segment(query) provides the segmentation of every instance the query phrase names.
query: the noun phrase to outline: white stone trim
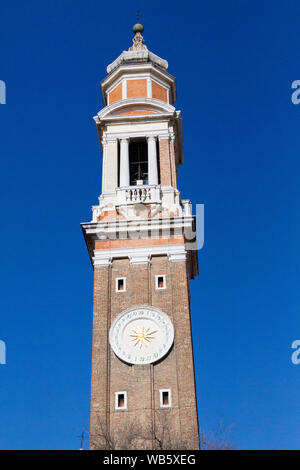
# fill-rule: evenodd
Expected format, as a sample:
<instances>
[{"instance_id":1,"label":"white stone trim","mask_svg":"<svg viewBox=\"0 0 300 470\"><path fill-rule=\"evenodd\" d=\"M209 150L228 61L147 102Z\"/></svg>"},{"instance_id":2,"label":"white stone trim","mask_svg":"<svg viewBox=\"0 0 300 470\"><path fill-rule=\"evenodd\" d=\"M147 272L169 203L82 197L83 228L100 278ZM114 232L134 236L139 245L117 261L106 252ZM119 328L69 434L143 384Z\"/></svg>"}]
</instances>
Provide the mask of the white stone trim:
<instances>
[{"instance_id":1,"label":"white stone trim","mask_svg":"<svg viewBox=\"0 0 300 470\"><path fill-rule=\"evenodd\" d=\"M121 293L126 292L126 277L119 277L115 279L115 292L117 293ZM123 287L123 289L119 290L118 286L118 282L119 280L123 280L124 289Z\"/></svg>"},{"instance_id":2,"label":"white stone trim","mask_svg":"<svg viewBox=\"0 0 300 470\"><path fill-rule=\"evenodd\" d=\"M145 98L141 97L135 98L127 98L120 101L116 101L108 105L96 114L100 120L102 119L114 111L119 110L117 109L122 108L137 104L144 105L149 105L155 108L159 108L162 112L175 113L175 107L169 104L155 98L149 97ZM126 84L125 87L126 89Z\"/></svg>"},{"instance_id":3,"label":"white stone trim","mask_svg":"<svg viewBox=\"0 0 300 470\"><path fill-rule=\"evenodd\" d=\"M147 91L148 91L147 95L150 99L152 96L152 80L167 90L167 105L169 102L170 82L167 80L169 83L166 83L166 78L164 75L163 79L159 78L152 73L152 71L143 73L137 72L138 73L132 72L128 74L122 74L122 78L118 79L114 82L106 89L106 93L110 93L121 81L147 79Z\"/></svg>"},{"instance_id":4,"label":"white stone trim","mask_svg":"<svg viewBox=\"0 0 300 470\"><path fill-rule=\"evenodd\" d=\"M165 80L170 83L174 83L175 79L173 76L166 71L160 70L154 66L151 62L146 63L136 64L129 64L127 65L123 63L113 70L107 71L110 74L101 82L102 88L110 82L114 82L115 77L116 77L120 74L125 77L126 72L130 75L134 74L149 73L161 78L161 80Z\"/></svg>"},{"instance_id":5,"label":"white stone trim","mask_svg":"<svg viewBox=\"0 0 300 470\"><path fill-rule=\"evenodd\" d=\"M115 124L118 128L122 125L129 126L133 125L139 126L144 125L142 126L166 124L173 118L173 114L169 112L155 112L150 114L126 115L109 115L100 120L98 116L96 116L93 118L98 128L104 125L110 126L111 129ZM123 100L116 103L123 103L126 101Z\"/></svg>"},{"instance_id":6,"label":"white stone trim","mask_svg":"<svg viewBox=\"0 0 300 470\"><path fill-rule=\"evenodd\" d=\"M122 391L118 392L115 392L115 409L118 410L127 410L127 391ZM119 395L124 395L124 406L120 407L118 405L118 399Z\"/></svg>"},{"instance_id":7,"label":"white stone trim","mask_svg":"<svg viewBox=\"0 0 300 470\"><path fill-rule=\"evenodd\" d=\"M147 48L142 50L135 50L123 51L112 63L107 66L107 73L110 73L121 65L127 62L134 60L147 61L148 59L167 70L168 66L168 62L150 51Z\"/></svg>"},{"instance_id":8,"label":"white stone trim","mask_svg":"<svg viewBox=\"0 0 300 470\"><path fill-rule=\"evenodd\" d=\"M190 200L188 199L181 201L184 209L184 215L187 216L191 216L192 214L192 204Z\"/></svg>"},{"instance_id":9,"label":"white stone trim","mask_svg":"<svg viewBox=\"0 0 300 470\"><path fill-rule=\"evenodd\" d=\"M116 206L131 205L141 202L150 204L161 204L161 186L157 184L157 185L143 185L139 185L124 187L120 187L116 188L116 200L115 202ZM124 215L130 218L130 213Z\"/></svg>"},{"instance_id":10,"label":"white stone trim","mask_svg":"<svg viewBox=\"0 0 300 470\"><path fill-rule=\"evenodd\" d=\"M172 406L172 398L171 389L161 389L159 390L160 396L160 407L163 408L171 408ZM166 392L168 393L169 402L168 405L164 405L163 402L163 393Z\"/></svg>"},{"instance_id":11,"label":"white stone trim","mask_svg":"<svg viewBox=\"0 0 300 470\"><path fill-rule=\"evenodd\" d=\"M154 136L149 136L147 137L148 157L148 179L149 185L158 185L158 167L157 154L156 137Z\"/></svg>"},{"instance_id":12,"label":"white stone trim","mask_svg":"<svg viewBox=\"0 0 300 470\"><path fill-rule=\"evenodd\" d=\"M173 253L169 255L169 261L174 262L178 261L182 261L186 260L186 251L185 253L181 252L183 253Z\"/></svg>"},{"instance_id":13,"label":"white stone trim","mask_svg":"<svg viewBox=\"0 0 300 470\"><path fill-rule=\"evenodd\" d=\"M122 98L123 100L127 98L127 84L125 79L122 79Z\"/></svg>"},{"instance_id":14,"label":"white stone trim","mask_svg":"<svg viewBox=\"0 0 300 470\"><path fill-rule=\"evenodd\" d=\"M147 96L148 98L152 98L152 90L151 77L148 77L147 80Z\"/></svg>"},{"instance_id":15,"label":"white stone trim","mask_svg":"<svg viewBox=\"0 0 300 470\"><path fill-rule=\"evenodd\" d=\"M129 158L129 138L125 138L123 137L120 141L120 165L119 169L120 175L120 187L125 186L129 186L130 182Z\"/></svg>"},{"instance_id":16,"label":"white stone trim","mask_svg":"<svg viewBox=\"0 0 300 470\"><path fill-rule=\"evenodd\" d=\"M161 132L158 136L159 141L162 140L169 140L171 136L169 132Z\"/></svg>"},{"instance_id":17,"label":"white stone trim","mask_svg":"<svg viewBox=\"0 0 300 470\"><path fill-rule=\"evenodd\" d=\"M125 218L123 223L120 219L116 225L112 220L105 232L111 232L110 225L115 232L115 227L125 227L129 224L129 230L132 231L132 224L135 224L137 220L141 221L142 226L147 230L151 228L160 226L164 229L171 226L178 228L183 225L186 230L191 223L192 215L187 215L188 211L184 211L185 205L182 204L179 191L173 187L157 185L133 185L135 186L117 187L113 191L106 189L98 199L99 201L99 208L95 205L93 209L94 214L101 215L102 210L120 210ZM141 202L146 203L151 205L151 217L144 218L143 214L137 214L133 204ZM169 210L177 214L176 218L167 219L168 223L166 225L166 218L162 219L153 219L160 209ZM183 224L180 225L180 217L184 217ZM93 222L97 222L97 218L93 218ZM100 229L105 226L101 225ZM159 208L158 204L162 205ZM102 224L102 222L97 223Z\"/></svg>"},{"instance_id":18,"label":"white stone trim","mask_svg":"<svg viewBox=\"0 0 300 470\"><path fill-rule=\"evenodd\" d=\"M152 80L156 82L158 84L169 90L170 88L170 82L166 84L166 79L165 77L161 78L156 77L158 76L153 75L152 71L147 72L143 73L137 72L136 74L134 71L128 74L122 74L122 78L118 79L109 86L106 91L109 93L110 91L114 89L116 85L114 84L119 84L121 80L137 80L141 79ZM151 82L150 85L151 87Z\"/></svg>"},{"instance_id":19,"label":"white stone trim","mask_svg":"<svg viewBox=\"0 0 300 470\"><path fill-rule=\"evenodd\" d=\"M114 233L126 231L134 232L138 231L161 230L163 235L164 232L169 233L168 230L172 230L188 228L192 226L195 218L195 216L181 216L177 217L158 219L147 219L149 218L130 220L113 220L108 223L106 222L99 222L95 223L89 222L81 224L86 231L87 234L92 234L97 235L100 233L107 237L110 233L114 234Z\"/></svg>"},{"instance_id":20,"label":"white stone trim","mask_svg":"<svg viewBox=\"0 0 300 470\"><path fill-rule=\"evenodd\" d=\"M155 289L158 290L166 290L166 275L160 274L156 275L155 276ZM163 287L159 287L158 284L158 278L159 278L162 277L163 279Z\"/></svg>"},{"instance_id":21,"label":"white stone trim","mask_svg":"<svg viewBox=\"0 0 300 470\"><path fill-rule=\"evenodd\" d=\"M113 139L109 138L103 142L103 147L102 152L103 156L102 175L102 191L104 192L109 191L113 191L118 185L118 150L117 139Z\"/></svg>"},{"instance_id":22,"label":"white stone trim","mask_svg":"<svg viewBox=\"0 0 300 470\"><path fill-rule=\"evenodd\" d=\"M101 267L107 267L111 265L112 264L112 260L111 256L104 256L102 257L97 259L97 262L94 261L94 259L93 257L94 266Z\"/></svg>"},{"instance_id":23,"label":"white stone trim","mask_svg":"<svg viewBox=\"0 0 300 470\"><path fill-rule=\"evenodd\" d=\"M135 74L137 75L131 74L126 74L122 76L127 80L143 80L147 79L150 75L149 73L144 73L146 74Z\"/></svg>"},{"instance_id":24,"label":"white stone trim","mask_svg":"<svg viewBox=\"0 0 300 470\"><path fill-rule=\"evenodd\" d=\"M108 134L102 137L102 139L101 144L102 142L102 146L104 146L108 143L115 143L117 140L116 136Z\"/></svg>"},{"instance_id":25,"label":"white stone trim","mask_svg":"<svg viewBox=\"0 0 300 470\"><path fill-rule=\"evenodd\" d=\"M130 133L126 132L122 133L118 132L119 133L110 133L102 137L102 145L104 145L109 142L114 142L117 140L127 139L131 139L143 137L143 138L147 139L151 137L154 138L158 138L158 140L169 140L170 136L169 132L164 129L159 129L151 131L149 130L139 131L133 131ZM174 190L174 189L175 188L171 187L170 188Z\"/></svg>"},{"instance_id":26,"label":"white stone trim","mask_svg":"<svg viewBox=\"0 0 300 470\"><path fill-rule=\"evenodd\" d=\"M106 266L110 265L113 259L128 258L130 259L130 264L144 264L149 262L152 256L165 255L169 257L169 261L173 262L186 260L187 254L184 244L179 245L171 245L151 246L145 247L123 248L96 250L94 252L93 263L95 267L100 266Z\"/></svg>"},{"instance_id":27,"label":"white stone trim","mask_svg":"<svg viewBox=\"0 0 300 470\"><path fill-rule=\"evenodd\" d=\"M151 131L134 131L131 133L121 133L111 134L109 135L115 138L120 140L125 139L131 139L139 137L145 137L143 138L147 139L150 137L156 137L160 140L165 139L169 139L169 133L168 133L164 130L155 130Z\"/></svg>"},{"instance_id":28,"label":"white stone trim","mask_svg":"<svg viewBox=\"0 0 300 470\"><path fill-rule=\"evenodd\" d=\"M151 259L150 255L147 253L138 253L134 255L129 257L131 266L132 265L141 264L146 264L150 263L150 259Z\"/></svg>"},{"instance_id":29,"label":"white stone trim","mask_svg":"<svg viewBox=\"0 0 300 470\"><path fill-rule=\"evenodd\" d=\"M116 239L116 235L118 234L118 238L136 238L136 233L145 238L149 237L149 239L157 233L165 237L173 234L178 235L186 234L188 240L191 240L194 233L194 216L187 216L183 217L179 217L160 219L149 219L123 220L106 222L86 223L81 224L87 236L93 236L100 240L109 239ZM167 247L168 246L179 247L184 245L161 245ZM146 234L150 233L150 237ZM104 252L106 250L100 250Z\"/></svg>"}]
</instances>

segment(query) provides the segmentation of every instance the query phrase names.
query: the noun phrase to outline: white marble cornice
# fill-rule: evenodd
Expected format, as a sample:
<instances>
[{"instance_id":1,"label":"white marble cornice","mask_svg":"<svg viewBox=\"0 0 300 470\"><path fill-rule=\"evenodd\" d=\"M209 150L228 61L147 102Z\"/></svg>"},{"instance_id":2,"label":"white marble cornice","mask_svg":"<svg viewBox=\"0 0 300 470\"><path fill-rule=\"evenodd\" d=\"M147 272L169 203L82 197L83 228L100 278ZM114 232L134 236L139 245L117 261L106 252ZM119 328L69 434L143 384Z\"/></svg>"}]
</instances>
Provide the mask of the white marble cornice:
<instances>
[{"instance_id":1,"label":"white marble cornice","mask_svg":"<svg viewBox=\"0 0 300 470\"><path fill-rule=\"evenodd\" d=\"M156 112L160 112L165 113L165 112L174 114L176 111L175 107L169 104L157 99L153 98L144 98L138 97L140 98L128 98L120 100L106 106L99 112L97 114L100 120L106 117L112 113L118 111L122 112L122 108L125 108L136 105L144 105L150 108L149 110L153 108Z\"/></svg>"},{"instance_id":2,"label":"white marble cornice","mask_svg":"<svg viewBox=\"0 0 300 470\"><path fill-rule=\"evenodd\" d=\"M132 132L129 134L128 132L122 133L119 132L114 134L114 133L109 134L110 138L114 139L113 141L117 140L116 139L120 140L127 139L131 139L139 137L143 137L147 139L150 138L158 138L159 140L168 139L169 139L170 135L169 133L164 130L155 130L153 131L136 131ZM107 137L103 137L103 142L106 138Z\"/></svg>"},{"instance_id":3,"label":"white marble cornice","mask_svg":"<svg viewBox=\"0 0 300 470\"><path fill-rule=\"evenodd\" d=\"M187 256L187 252L184 244L172 245L151 246L128 248L121 248L98 250L94 250L94 255L92 259L94 266L109 266L114 259L128 258L130 260L130 264L148 264L151 260L152 256L164 255L168 256L169 261L173 262L186 260Z\"/></svg>"}]
</instances>

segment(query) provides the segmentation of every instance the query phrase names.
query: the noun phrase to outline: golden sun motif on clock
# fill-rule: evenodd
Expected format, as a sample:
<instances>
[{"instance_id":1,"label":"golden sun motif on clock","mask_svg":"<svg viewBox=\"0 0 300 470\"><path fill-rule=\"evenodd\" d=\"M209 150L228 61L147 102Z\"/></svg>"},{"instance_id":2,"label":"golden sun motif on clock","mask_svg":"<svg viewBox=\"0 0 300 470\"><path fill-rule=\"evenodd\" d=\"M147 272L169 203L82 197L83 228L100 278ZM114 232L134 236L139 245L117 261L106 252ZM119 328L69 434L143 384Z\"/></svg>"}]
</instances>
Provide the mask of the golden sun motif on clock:
<instances>
[{"instance_id":1,"label":"golden sun motif on clock","mask_svg":"<svg viewBox=\"0 0 300 470\"><path fill-rule=\"evenodd\" d=\"M147 343L151 343L151 340L155 339L154 335L158 330L149 331L150 327L146 329L143 327L138 330L132 330L133 334L129 335L133 338L132 341L134 342L134 346L139 346L141 350L142 346L143 346L147 347Z\"/></svg>"}]
</instances>

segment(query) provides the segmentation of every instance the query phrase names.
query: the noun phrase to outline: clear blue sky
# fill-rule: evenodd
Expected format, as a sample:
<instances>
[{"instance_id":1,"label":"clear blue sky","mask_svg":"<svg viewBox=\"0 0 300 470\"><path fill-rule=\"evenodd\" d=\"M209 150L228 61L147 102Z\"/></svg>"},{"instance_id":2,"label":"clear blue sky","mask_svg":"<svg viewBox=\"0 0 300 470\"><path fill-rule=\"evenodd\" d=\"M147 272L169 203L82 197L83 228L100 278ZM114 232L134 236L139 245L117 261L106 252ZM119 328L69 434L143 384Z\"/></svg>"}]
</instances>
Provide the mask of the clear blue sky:
<instances>
[{"instance_id":1,"label":"clear blue sky","mask_svg":"<svg viewBox=\"0 0 300 470\"><path fill-rule=\"evenodd\" d=\"M0 79L7 84L7 105L0 105L1 193L1 220L0 243L1 257L0 338L7 343L7 365L0 365L0 449L75 449L79 447L78 435L89 426L90 375L92 319L92 271L79 223L91 220L90 205L97 203L101 179L101 158L95 125L92 118L102 107L99 84L106 74L106 66L131 45L132 31L137 8L142 9L145 41L150 50L168 60L170 73L177 77L178 97L177 107L182 110L185 153L185 162L179 172L179 184L183 197L205 205L205 246L199 253L200 276L191 283L195 359L200 426L205 429L214 429L220 421L233 426L232 438L241 449L296 449L300 447L300 367L291 363L291 342L300 338L299 188L300 152L300 107L291 103L291 82L300 78L299 37L300 4L296 1L226 1L204 2L154 1L110 2L67 0L44 2L30 0L2 2L0 35L1 59Z\"/></svg>"}]
</instances>

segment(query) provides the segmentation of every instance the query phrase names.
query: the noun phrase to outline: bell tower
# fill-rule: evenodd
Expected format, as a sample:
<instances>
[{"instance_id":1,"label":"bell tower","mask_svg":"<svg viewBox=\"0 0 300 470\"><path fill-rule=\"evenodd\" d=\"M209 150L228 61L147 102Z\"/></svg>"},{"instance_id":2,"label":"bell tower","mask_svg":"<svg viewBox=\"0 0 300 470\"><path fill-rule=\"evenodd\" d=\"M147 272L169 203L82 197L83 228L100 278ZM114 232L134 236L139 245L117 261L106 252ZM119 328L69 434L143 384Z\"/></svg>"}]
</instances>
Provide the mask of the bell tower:
<instances>
[{"instance_id":1,"label":"bell tower","mask_svg":"<svg viewBox=\"0 0 300 470\"><path fill-rule=\"evenodd\" d=\"M102 190L98 205L92 206L92 221L81 225L94 271L94 294L90 441L91 448L112 448L112 441L115 448L180 449L198 449L199 442L190 311L189 281L198 274L198 261L196 248L195 221L189 200L183 200L177 186L177 169L183 162L183 148L181 114L174 106L176 99L176 79L168 73L168 63L148 50L143 39L143 26L139 22L133 27L134 37L132 46L107 67L108 76L100 83L104 107L94 118L96 125L103 157L102 176Z\"/></svg>"}]
</instances>

